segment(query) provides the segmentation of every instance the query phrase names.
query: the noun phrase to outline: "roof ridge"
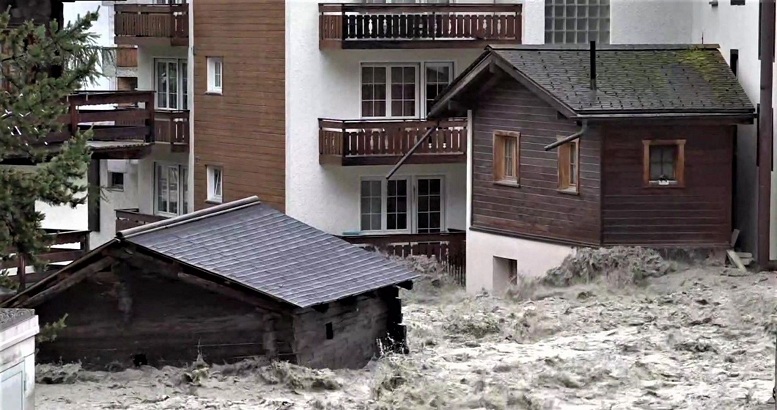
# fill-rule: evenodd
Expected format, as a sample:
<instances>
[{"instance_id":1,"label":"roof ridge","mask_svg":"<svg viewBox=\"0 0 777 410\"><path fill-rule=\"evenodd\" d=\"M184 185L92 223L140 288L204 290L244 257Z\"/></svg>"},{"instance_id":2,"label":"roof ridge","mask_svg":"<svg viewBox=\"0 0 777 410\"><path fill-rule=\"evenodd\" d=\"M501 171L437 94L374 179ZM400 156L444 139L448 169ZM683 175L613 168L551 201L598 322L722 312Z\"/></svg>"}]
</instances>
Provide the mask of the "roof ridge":
<instances>
[{"instance_id":1,"label":"roof ridge","mask_svg":"<svg viewBox=\"0 0 777 410\"><path fill-rule=\"evenodd\" d=\"M715 43L705 44L686 43L676 44L602 44L596 43L596 51L614 51L633 50L638 51L661 50L683 50L692 49L715 50L719 49L720 45ZM557 44L539 44L505 45L494 44L486 46L486 50L533 50L556 51L586 51L590 49L590 44L567 44L563 45Z\"/></svg>"},{"instance_id":2,"label":"roof ridge","mask_svg":"<svg viewBox=\"0 0 777 410\"><path fill-rule=\"evenodd\" d=\"M123 230L116 233L117 238L125 239L142 234L178 225L229 212L244 208L248 206L262 204L257 196L249 197L229 202L175 217Z\"/></svg>"}]
</instances>

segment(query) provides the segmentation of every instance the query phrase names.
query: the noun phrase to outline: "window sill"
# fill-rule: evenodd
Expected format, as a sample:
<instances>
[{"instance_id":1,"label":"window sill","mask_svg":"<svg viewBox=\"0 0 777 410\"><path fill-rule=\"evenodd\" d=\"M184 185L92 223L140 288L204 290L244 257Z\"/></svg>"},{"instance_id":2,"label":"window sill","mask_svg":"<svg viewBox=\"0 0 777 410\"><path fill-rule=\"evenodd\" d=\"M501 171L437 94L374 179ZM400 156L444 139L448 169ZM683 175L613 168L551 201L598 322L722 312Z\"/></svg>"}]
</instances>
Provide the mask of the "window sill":
<instances>
[{"instance_id":1,"label":"window sill","mask_svg":"<svg viewBox=\"0 0 777 410\"><path fill-rule=\"evenodd\" d=\"M207 95L223 95L223 91L217 90L209 90L204 93Z\"/></svg>"},{"instance_id":2,"label":"window sill","mask_svg":"<svg viewBox=\"0 0 777 410\"><path fill-rule=\"evenodd\" d=\"M563 188L557 189L557 192L561 194L568 195L572 195L576 196L579 195L579 191L576 187L574 188Z\"/></svg>"},{"instance_id":3,"label":"window sill","mask_svg":"<svg viewBox=\"0 0 777 410\"><path fill-rule=\"evenodd\" d=\"M642 187L646 188L665 189L673 189L684 188L684 184L678 183L671 183L667 185L661 185L657 183L650 182Z\"/></svg>"},{"instance_id":4,"label":"window sill","mask_svg":"<svg viewBox=\"0 0 777 410\"><path fill-rule=\"evenodd\" d=\"M494 181L493 184L495 185L508 187L515 188L519 188L521 187L520 183L516 182L506 181Z\"/></svg>"},{"instance_id":5,"label":"window sill","mask_svg":"<svg viewBox=\"0 0 777 410\"><path fill-rule=\"evenodd\" d=\"M222 199L208 198L210 199L206 199L205 202L211 204L221 204L223 203Z\"/></svg>"},{"instance_id":6,"label":"window sill","mask_svg":"<svg viewBox=\"0 0 777 410\"><path fill-rule=\"evenodd\" d=\"M104 188L108 191L115 192L123 192L124 190L124 188L122 187L115 186L113 187L108 187Z\"/></svg>"}]
</instances>

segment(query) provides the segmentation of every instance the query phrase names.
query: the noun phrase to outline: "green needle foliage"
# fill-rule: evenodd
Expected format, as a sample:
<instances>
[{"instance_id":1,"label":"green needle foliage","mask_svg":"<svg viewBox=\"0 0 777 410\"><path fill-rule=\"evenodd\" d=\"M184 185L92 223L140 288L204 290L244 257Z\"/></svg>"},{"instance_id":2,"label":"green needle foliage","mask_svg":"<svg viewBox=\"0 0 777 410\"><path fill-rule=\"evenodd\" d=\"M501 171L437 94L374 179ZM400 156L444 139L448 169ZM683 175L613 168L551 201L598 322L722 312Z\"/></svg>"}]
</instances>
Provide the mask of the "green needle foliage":
<instances>
[{"instance_id":1,"label":"green needle foliage","mask_svg":"<svg viewBox=\"0 0 777 410\"><path fill-rule=\"evenodd\" d=\"M76 182L86 174L90 158L87 141L91 136L91 131L80 132L68 141L47 143L46 138L63 131L67 132L68 96L100 77L98 62L101 54L95 46L95 37L90 31L92 24L99 17L97 12L87 14L62 28L54 21L46 25L29 22L19 25L10 25L10 13L0 14L0 163L18 162L40 164L36 167L17 167L0 165L0 261L10 260L16 252L28 257L38 271L43 265L36 255L46 251L50 242L41 224L45 215L35 211L34 202L39 201L52 205L68 205L72 207L85 203L88 186Z\"/></svg>"}]
</instances>

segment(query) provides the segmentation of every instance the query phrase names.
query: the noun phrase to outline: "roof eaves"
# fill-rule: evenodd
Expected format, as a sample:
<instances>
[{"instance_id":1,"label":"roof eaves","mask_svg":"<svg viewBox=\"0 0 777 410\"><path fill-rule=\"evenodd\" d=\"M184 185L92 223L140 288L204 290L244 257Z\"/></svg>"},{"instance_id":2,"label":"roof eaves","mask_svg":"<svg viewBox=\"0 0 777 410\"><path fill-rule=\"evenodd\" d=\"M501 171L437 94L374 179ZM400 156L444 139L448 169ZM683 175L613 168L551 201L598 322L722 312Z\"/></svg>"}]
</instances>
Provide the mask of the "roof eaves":
<instances>
[{"instance_id":1,"label":"roof eaves","mask_svg":"<svg viewBox=\"0 0 777 410\"><path fill-rule=\"evenodd\" d=\"M432 107L427 116L428 119L437 119L441 113L447 109L447 103L463 90L475 78L485 69L490 65L490 60L493 54L488 50L484 52L449 85L442 94L437 96L433 102Z\"/></svg>"}]
</instances>

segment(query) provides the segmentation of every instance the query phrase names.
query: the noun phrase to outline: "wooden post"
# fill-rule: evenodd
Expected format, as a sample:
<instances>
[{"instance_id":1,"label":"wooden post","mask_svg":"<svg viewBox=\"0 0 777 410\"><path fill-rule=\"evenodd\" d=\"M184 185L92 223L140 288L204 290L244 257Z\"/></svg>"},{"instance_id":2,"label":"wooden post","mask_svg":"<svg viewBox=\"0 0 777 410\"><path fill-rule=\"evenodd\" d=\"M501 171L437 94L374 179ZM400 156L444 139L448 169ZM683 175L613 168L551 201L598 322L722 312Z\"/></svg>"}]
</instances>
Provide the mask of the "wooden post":
<instances>
[{"instance_id":1,"label":"wooden post","mask_svg":"<svg viewBox=\"0 0 777 410\"><path fill-rule=\"evenodd\" d=\"M26 255L22 253L17 251L16 258L17 256L17 275L19 284L18 293L24 291L26 287Z\"/></svg>"}]
</instances>

